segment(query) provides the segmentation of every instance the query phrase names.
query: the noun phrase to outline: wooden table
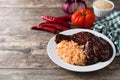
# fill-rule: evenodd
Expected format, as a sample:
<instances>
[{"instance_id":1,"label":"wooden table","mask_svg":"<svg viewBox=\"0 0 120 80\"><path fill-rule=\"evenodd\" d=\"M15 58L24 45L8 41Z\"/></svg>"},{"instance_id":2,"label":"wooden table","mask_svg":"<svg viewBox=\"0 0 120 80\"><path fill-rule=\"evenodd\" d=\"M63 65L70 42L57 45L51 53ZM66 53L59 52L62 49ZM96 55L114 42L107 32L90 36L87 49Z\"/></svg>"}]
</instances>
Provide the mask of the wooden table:
<instances>
[{"instance_id":1,"label":"wooden table","mask_svg":"<svg viewBox=\"0 0 120 80\"><path fill-rule=\"evenodd\" d=\"M64 0L0 0L0 80L120 80L120 57L117 57L110 65L103 69L98 71L87 73L78 73L65 70L61 68L52 62L49 58L46 51L47 44L50 39L50 38L54 36L55 35L44 31L40 31L30 30L31 26L36 25L43 21L40 17L42 15L60 16L65 14L60 8ZM114 1L116 6L115 8L116 10L120 10L119 6L120 2L119 0L112 0ZM89 8L91 8L92 2L94 0L85 0Z\"/></svg>"}]
</instances>

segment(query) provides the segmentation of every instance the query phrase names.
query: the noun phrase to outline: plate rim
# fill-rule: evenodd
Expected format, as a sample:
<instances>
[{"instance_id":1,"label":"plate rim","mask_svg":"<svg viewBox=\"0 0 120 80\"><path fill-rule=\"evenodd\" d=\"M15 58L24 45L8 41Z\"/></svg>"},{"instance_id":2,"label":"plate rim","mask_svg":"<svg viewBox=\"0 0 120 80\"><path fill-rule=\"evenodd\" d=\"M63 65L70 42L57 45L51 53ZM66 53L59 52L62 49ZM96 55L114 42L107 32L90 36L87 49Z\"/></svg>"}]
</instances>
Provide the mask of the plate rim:
<instances>
[{"instance_id":1,"label":"plate rim","mask_svg":"<svg viewBox=\"0 0 120 80\"><path fill-rule=\"evenodd\" d=\"M78 31L81 32L85 31L95 34L96 33L100 34L100 38L101 36L101 34L103 39L103 37L107 39L107 40L111 45L113 48L113 53L112 57L108 60L104 62L100 62L97 63L92 65L86 66L78 66L72 65L63 61L57 54L55 50L55 53L51 53L54 54L56 54L57 56L55 57L58 59L54 60L56 59L52 56L54 55L51 55L49 48L51 46L51 42L56 39L55 38L56 35L52 37L48 43L47 48L47 52L49 57L54 63L63 68L71 71L80 72L90 72L94 71L99 70L107 66L114 60L116 53L115 47L111 40L104 35L100 33L92 30L86 29L71 29L67 30L59 33L62 34L66 34L68 31L68 33L72 31L77 31L71 34L74 34L78 32ZM104 65L102 66L99 64L103 64L104 63ZM90 67L97 67L92 69L93 68ZM97 34L96 36L98 36ZM59 62L61 63L58 63ZM87 69L88 68L90 69Z\"/></svg>"}]
</instances>

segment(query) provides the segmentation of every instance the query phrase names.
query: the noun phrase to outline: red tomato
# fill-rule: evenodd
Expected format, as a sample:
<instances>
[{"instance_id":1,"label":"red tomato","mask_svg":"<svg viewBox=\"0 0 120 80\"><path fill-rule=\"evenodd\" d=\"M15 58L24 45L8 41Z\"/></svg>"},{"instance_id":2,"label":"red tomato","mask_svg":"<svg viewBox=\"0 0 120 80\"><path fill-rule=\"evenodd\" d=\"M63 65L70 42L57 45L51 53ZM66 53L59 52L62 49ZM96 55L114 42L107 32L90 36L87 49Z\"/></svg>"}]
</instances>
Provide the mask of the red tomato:
<instances>
[{"instance_id":1,"label":"red tomato","mask_svg":"<svg viewBox=\"0 0 120 80\"><path fill-rule=\"evenodd\" d=\"M71 20L73 24L74 25L76 26L74 27L85 28L91 28L93 26L95 19L94 13L90 10L88 9L82 9L77 11L72 15Z\"/></svg>"}]
</instances>

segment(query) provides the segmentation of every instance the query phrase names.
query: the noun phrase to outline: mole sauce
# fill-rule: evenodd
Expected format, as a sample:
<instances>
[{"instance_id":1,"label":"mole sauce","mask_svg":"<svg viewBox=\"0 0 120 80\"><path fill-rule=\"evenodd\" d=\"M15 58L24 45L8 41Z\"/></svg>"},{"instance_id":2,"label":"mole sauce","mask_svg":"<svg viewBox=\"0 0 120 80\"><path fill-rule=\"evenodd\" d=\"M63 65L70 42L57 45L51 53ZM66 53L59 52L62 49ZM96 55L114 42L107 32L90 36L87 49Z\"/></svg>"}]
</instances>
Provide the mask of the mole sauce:
<instances>
[{"instance_id":1,"label":"mole sauce","mask_svg":"<svg viewBox=\"0 0 120 80\"><path fill-rule=\"evenodd\" d=\"M72 40L78 44L79 45L83 45L85 46L84 49L86 57L86 65L89 65L94 64L98 62L102 62L106 61L112 57L113 51L112 47L111 46L107 41L100 37L98 37L91 33L87 32L81 32L71 35L66 35L60 34L56 35L56 37L55 42L58 43L62 41L63 40L71 41Z\"/></svg>"}]
</instances>

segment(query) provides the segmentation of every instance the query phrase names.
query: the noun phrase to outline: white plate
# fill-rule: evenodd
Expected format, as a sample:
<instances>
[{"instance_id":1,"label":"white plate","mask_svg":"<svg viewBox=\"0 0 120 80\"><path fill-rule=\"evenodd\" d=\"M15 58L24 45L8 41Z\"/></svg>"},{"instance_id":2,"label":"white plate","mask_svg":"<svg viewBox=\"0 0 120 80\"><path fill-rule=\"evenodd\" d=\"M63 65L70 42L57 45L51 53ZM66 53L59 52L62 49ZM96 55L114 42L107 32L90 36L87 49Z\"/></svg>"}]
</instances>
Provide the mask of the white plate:
<instances>
[{"instance_id":1,"label":"white plate","mask_svg":"<svg viewBox=\"0 0 120 80\"><path fill-rule=\"evenodd\" d=\"M82 72L89 72L101 69L105 67L111 63L115 57L116 53L115 47L111 40L107 38L107 37L102 34L92 30L84 29L69 29L71 30L64 31L59 34L71 35L76 33L85 31L88 32L95 34L97 36L101 37L106 40L110 43L113 49L113 54L111 58L107 61L103 62L99 62L95 64L87 66L78 66L72 65L63 61L57 54L56 51L56 46L57 44L55 42L55 36L52 38L51 39L48 44L47 48L47 52L50 58L54 63L63 68L71 71Z\"/></svg>"}]
</instances>

